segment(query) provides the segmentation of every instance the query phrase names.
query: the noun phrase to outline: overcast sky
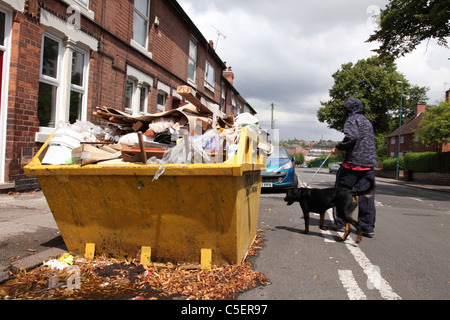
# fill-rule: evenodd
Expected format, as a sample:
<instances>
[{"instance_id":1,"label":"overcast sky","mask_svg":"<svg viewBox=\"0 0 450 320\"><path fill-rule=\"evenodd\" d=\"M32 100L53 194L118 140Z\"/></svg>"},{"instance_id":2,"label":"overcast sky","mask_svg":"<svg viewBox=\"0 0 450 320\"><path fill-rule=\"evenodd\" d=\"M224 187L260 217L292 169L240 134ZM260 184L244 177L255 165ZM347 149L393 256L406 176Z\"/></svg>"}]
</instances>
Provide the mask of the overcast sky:
<instances>
[{"instance_id":1,"label":"overcast sky","mask_svg":"<svg viewBox=\"0 0 450 320\"><path fill-rule=\"evenodd\" d=\"M328 125L318 122L316 114L321 102L329 100L328 92L334 84L332 74L341 68L342 64L368 58L375 54L370 51L378 46L365 42L373 31L375 27L372 16L387 5L388 0L347 0L343 1L329 0L316 1L296 0L282 0L278 1L266 0L177 0L206 38L214 41L218 55L231 67L235 75L234 86L255 110L263 128L270 129L271 103L275 105L275 126L281 139L297 138L307 140L341 140L343 134L327 127ZM431 103L444 98L445 90L450 88L450 50L437 46L434 41L420 45L413 53L397 60L398 70L414 85L430 87L428 94ZM218 35L217 30L225 36Z\"/></svg>"}]
</instances>

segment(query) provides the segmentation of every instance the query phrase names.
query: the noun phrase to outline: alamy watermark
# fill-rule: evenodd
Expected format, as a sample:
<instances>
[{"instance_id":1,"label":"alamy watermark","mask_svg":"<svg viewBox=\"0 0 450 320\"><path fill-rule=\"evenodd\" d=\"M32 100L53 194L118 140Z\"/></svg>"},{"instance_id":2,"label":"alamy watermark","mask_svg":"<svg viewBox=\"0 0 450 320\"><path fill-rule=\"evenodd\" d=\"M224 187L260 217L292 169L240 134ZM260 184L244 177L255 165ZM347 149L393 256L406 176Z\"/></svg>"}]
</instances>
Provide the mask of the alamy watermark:
<instances>
[{"instance_id":1,"label":"alamy watermark","mask_svg":"<svg viewBox=\"0 0 450 320\"><path fill-rule=\"evenodd\" d=\"M72 265L67 268L66 273L70 275L69 276L66 281L64 285L64 283L60 283L60 279L58 274L51 274L49 277L48 284L48 288L46 289L51 289L58 288L64 286L71 290L77 290L81 289L81 275L79 267L77 266Z\"/></svg>"},{"instance_id":2,"label":"alamy watermark","mask_svg":"<svg viewBox=\"0 0 450 320\"><path fill-rule=\"evenodd\" d=\"M81 28L81 8L77 5L69 5L66 11L67 14L69 15L66 22L67 27L71 30L80 30Z\"/></svg>"},{"instance_id":3,"label":"alamy watermark","mask_svg":"<svg viewBox=\"0 0 450 320\"><path fill-rule=\"evenodd\" d=\"M371 5L367 7L366 12L366 13L371 15L366 19L366 26L369 30L374 31L380 28L380 16L381 8L377 5Z\"/></svg>"},{"instance_id":4,"label":"alamy watermark","mask_svg":"<svg viewBox=\"0 0 450 320\"><path fill-rule=\"evenodd\" d=\"M379 266L373 265L368 272L367 276L368 276L367 284L367 288L371 290L376 289L380 289L381 283L381 271Z\"/></svg>"}]
</instances>

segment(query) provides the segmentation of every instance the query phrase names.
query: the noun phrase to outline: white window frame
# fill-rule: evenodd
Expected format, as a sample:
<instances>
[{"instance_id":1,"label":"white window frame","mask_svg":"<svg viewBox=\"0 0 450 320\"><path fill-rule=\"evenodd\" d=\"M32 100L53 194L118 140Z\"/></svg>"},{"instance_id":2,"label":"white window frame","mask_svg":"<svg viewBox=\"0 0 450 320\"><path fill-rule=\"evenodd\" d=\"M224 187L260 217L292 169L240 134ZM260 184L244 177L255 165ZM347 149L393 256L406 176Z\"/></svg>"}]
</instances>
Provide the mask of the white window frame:
<instances>
[{"instance_id":1,"label":"white window frame","mask_svg":"<svg viewBox=\"0 0 450 320\"><path fill-rule=\"evenodd\" d=\"M88 95L87 97L88 89L88 83L89 61L89 52L85 50L78 47L71 47L72 52L76 51L84 55L83 68L83 72L82 85L72 84L71 79L72 74L72 70L70 67L69 80L70 86L68 108L68 113L70 106L70 93L73 91L82 94L82 103L80 112L80 116L79 121L87 121L87 109ZM72 65L72 60L71 63Z\"/></svg>"},{"instance_id":2,"label":"white window frame","mask_svg":"<svg viewBox=\"0 0 450 320\"><path fill-rule=\"evenodd\" d=\"M135 83L136 82L129 78L128 78L126 82L125 95L125 99L129 98L127 96L129 92L128 89L128 83L131 83L131 90L129 100L129 106L126 102L125 107L125 112L129 114L133 114L134 110L134 102L133 104L134 99L135 87L136 87Z\"/></svg>"},{"instance_id":3,"label":"white window frame","mask_svg":"<svg viewBox=\"0 0 450 320\"><path fill-rule=\"evenodd\" d=\"M139 80L133 77L128 77L127 82L132 83L132 87L130 100L131 106L125 108L125 112L134 116L136 116L148 114L147 110L148 102L149 84ZM141 94L144 90L144 101L141 100ZM141 104L144 107L141 110Z\"/></svg>"},{"instance_id":4,"label":"white window frame","mask_svg":"<svg viewBox=\"0 0 450 320\"><path fill-rule=\"evenodd\" d=\"M187 80L191 85L196 86L197 61L198 53L198 43L195 39L191 37L190 39L188 57L188 78ZM191 79L191 75L189 73L189 65L192 63L194 66L194 72ZM194 47L195 45L195 50L190 50ZM195 53L195 56L192 54Z\"/></svg>"},{"instance_id":5,"label":"white window frame","mask_svg":"<svg viewBox=\"0 0 450 320\"><path fill-rule=\"evenodd\" d=\"M40 63L39 82L45 83L56 87L56 102L54 120L52 126L45 127L39 126L39 133L52 133L60 121L68 123L69 119L70 101L70 96L71 90L83 94L81 109L81 116L79 120L86 121L87 117L88 86L89 74L89 51L77 45L72 41L67 39L64 41L56 35L47 31L42 35L41 58ZM58 43L58 52L57 71L56 78L51 77L42 73L44 48L44 41L45 37L53 40ZM82 87L71 83L73 51L77 51L84 54ZM38 137L40 143L41 141Z\"/></svg>"},{"instance_id":6,"label":"white window frame","mask_svg":"<svg viewBox=\"0 0 450 320\"><path fill-rule=\"evenodd\" d=\"M231 101L230 114L234 114L234 110L236 109L236 103L235 94L232 90L231 95Z\"/></svg>"},{"instance_id":7,"label":"white window frame","mask_svg":"<svg viewBox=\"0 0 450 320\"><path fill-rule=\"evenodd\" d=\"M147 112L148 100L148 95L149 89L148 85L141 83L139 83L138 86L138 98L139 98L137 107L138 109L138 113L143 115L148 113Z\"/></svg>"},{"instance_id":8,"label":"white window frame","mask_svg":"<svg viewBox=\"0 0 450 320\"><path fill-rule=\"evenodd\" d=\"M150 91L153 84L154 79L147 74L135 68L130 65L127 65L127 82L132 82L133 86L131 98L131 108L125 108L125 112L136 116L148 114L147 110L148 108L148 95ZM140 110L141 102L141 90L145 90L145 96L143 104L145 110Z\"/></svg>"},{"instance_id":9,"label":"white window frame","mask_svg":"<svg viewBox=\"0 0 450 320\"><path fill-rule=\"evenodd\" d=\"M205 87L214 93L215 77L215 70L212 66L208 61L206 61L205 70Z\"/></svg>"},{"instance_id":10,"label":"white window frame","mask_svg":"<svg viewBox=\"0 0 450 320\"><path fill-rule=\"evenodd\" d=\"M58 37L48 32L45 32L42 37L40 62L39 83L44 83L56 87L56 97L54 115L54 122L49 124L49 126L40 126L40 132L47 132L49 133L53 131L60 120L62 120L62 110L57 106L61 106L62 92L62 80L61 80L64 76L63 64L64 52L64 48L63 41ZM43 74L43 66L44 50L45 38L48 38L58 43L57 67L56 78Z\"/></svg>"},{"instance_id":11,"label":"white window frame","mask_svg":"<svg viewBox=\"0 0 450 320\"><path fill-rule=\"evenodd\" d=\"M142 12L136 9L136 6L134 6L133 11L133 36L131 42L132 45L139 48L139 47L145 49L145 52L149 51L148 50L149 33L150 27L150 12L151 0L145 0L148 1L148 5L147 12ZM144 20L147 25L147 27L145 31L144 40L144 45L143 45L136 40L135 41L134 28L134 23L137 23L134 19L134 13L135 13Z\"/></svg>"},{"instance_id":12,"label":"white window frame","mask_svg":"<svg viewBox=\"0 0 450 320\"><path fill-rule=\"evenodd\" d=\"M171 89L170 86L167 85L160 81L158 81L157 87L158 91L157 102L157 110L165 111L166 106L167 102L167 98L169 97ZM161 96L163 97L163 104L158 103L158 97Z\"/></svg>"},{"instance_id":13,"label":"white window frame","mask_svg":"<svg viewBox=\"0 0 450 320\"><path fill-rule=\"evenodd\" d=\"M226 88L224 83L222 81L221 86L221 98L220 111L224 111L226 107Z\"/></svg>"},{"instance_id":14,"label":"white window frame","mask_svg":"<svg viewBox=\"0 0 450 320\"><path fill-rule=\"evenodd\" d=\"M165 111L165 105L167 101L167 96L168 96L167 92L160 90L158 90L157 105L157 110ZM159 100L160 95L163 99L163 104L161 104L160 105Z\"/></svg>"}]
</instances>

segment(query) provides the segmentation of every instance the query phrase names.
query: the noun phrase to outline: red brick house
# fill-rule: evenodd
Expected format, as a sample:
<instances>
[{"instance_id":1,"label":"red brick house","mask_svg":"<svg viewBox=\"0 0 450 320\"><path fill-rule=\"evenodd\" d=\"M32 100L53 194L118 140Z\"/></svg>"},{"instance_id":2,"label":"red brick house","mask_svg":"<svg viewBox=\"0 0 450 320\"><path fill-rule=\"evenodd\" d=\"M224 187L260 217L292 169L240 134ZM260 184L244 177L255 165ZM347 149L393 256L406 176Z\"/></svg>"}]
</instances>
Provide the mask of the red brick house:
<instances>
[{"instance_id":1,"label":"red brick house","mask_svg":"<svg viewBox=\"0 0 450 320\"><path fill-rule=\"evenodd\" d=\"M0 100L0 183L17 180L23 178L23 168L46 140L60 121L73 123L77 120L96 122L93 112L96 107L108 106L123 110L131 114L150 113L178 107L183 99L175 92L179 85L189 85L195 89L198 97L221 106L223 112L236 114L246 111L256 113L240 95L223 73L228 70L224 63L178 3L174 0L39 0L0 0Z\"/></svg>"},{"instance_id":2,"label":"red brick house","mask_svg":"<svg viewBox=\"0 0 450 320\"><path fill-rule=\"evenodd\" d=\"M408 120L401 125L400 138L400 154L402 157L405 153L412 152L443 152L450 151L449 145L433 145L428 147L418 142L415 136L415 133L418 127L420 122L423 118L426 112L426 104L418 104L416 108L416 114ZM387 157L397 157L398 153L399 143L399 130L398 128L390 134L386 136L387 140Z\"/></svg>"}]
</instances>

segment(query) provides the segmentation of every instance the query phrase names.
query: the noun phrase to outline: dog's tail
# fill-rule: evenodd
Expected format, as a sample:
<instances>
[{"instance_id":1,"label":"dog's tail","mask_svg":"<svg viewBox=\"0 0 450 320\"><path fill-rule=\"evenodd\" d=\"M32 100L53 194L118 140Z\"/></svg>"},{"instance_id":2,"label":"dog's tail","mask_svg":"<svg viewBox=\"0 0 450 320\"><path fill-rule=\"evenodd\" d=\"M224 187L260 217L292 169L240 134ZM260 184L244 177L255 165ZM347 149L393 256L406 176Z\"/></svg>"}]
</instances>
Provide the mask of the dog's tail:
<instances>
[{"instance_id":1,"label":"dog's tail","mask_svg":"<svg viewBox=\"0 0 450 320\"><path fill-rule=\"evenodd\" d=\"M361 191L352 191L352 195L355 196L360 196L367 195L371 193L375 190L375 181L371 179L369 181L370 185L368 189Z\"/></svg>"}]
</instances>

